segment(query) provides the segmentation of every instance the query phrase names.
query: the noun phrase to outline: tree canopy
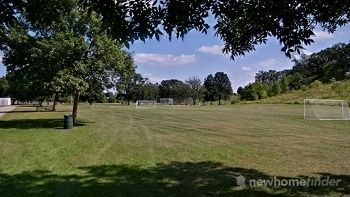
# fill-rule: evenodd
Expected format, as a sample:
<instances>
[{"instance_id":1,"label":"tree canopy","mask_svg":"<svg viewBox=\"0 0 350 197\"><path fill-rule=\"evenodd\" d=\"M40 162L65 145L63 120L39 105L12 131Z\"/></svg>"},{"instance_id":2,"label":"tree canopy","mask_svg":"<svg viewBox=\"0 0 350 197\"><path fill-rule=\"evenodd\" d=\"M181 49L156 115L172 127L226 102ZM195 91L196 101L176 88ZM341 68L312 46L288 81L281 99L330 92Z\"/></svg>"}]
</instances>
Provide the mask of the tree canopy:
<instances>
[{"instance_id":1,"label":"tree canopy","mask_svg":"<svg viewBox=\"0 0 350 197\"><path fill-rule=\"evenodd\" d=\"M186 98L189 96L188 93L188 86L182 81L175 79L172 79L168 80L163 80L159 86L159 94L161 98L173 98L179 100L181 100Z\"/></svg>"},{"instance_id":2,"label":"tree canopy","mask_svg":"<svg viewBox=\"0 0 350 197\"><path fill-rule=\"evenodd\" d=\"M23 10L19 8L14 11L17 11L15 24L1 24L7 28L1 29L2 47L4 54L4 62L11 80L25 82L30 90L35 90L33 97L27 97L28 99L41 97L59 93L74 95L73 116L74 123L76 122L77 110L80 95L84 94L87 90L90 92L99 88L112 88L117 75L133 68L133 65L127 64L127 54L121 50L122 45L112 38L102 26L102 17L95 12L86 13L78 2L73 0L66 0L61 2L57 1L48 2L44 1L40 2L36 1L23 2L24 7ZM48 14L50 12L55 15L48 18L40 18L44 13ZM42 13L37 13L39 9Z\"/></svg>"},{"instance_id":3,"label":"tree canopy","mask_svg":"<svg viewBox=\"0 0 350 197\"><path fill-rule=\"evenodd\" d=\"M303 45L308 45L314 42L311 38L316 27L320 26L327 31L333 32L339 27L350 22L350 1L308 0L267 0L263 1L253 0L194 0L190 1L184 0L106 0L79 0L79 4L89 13L95 12L102 16L104 28L117 40L124 43L128 46L130 42L155 38L159 39L161 35L167 34L170 40L174 35L178 38L183 38L190 30L197 30L205 34L210 27L207 20L210 16L215 18L216 22L213 26L217 36L225 42L224 52L231 54L232 58L253 50L258 45L266 42L269 37L274 37L283 45L282 50L290 57L292 53L299 53ZM50 26L60 19L59 15L68 12L76 0L54 0L50 1L34 0L29 1L23 0L1 0L0 12L1 16L0 23L1 29L0 36L10 26L21 20L18 16L24 14L33 26ZM1 45L4 40L0 40Z\"/></svg>"}]
</instances>

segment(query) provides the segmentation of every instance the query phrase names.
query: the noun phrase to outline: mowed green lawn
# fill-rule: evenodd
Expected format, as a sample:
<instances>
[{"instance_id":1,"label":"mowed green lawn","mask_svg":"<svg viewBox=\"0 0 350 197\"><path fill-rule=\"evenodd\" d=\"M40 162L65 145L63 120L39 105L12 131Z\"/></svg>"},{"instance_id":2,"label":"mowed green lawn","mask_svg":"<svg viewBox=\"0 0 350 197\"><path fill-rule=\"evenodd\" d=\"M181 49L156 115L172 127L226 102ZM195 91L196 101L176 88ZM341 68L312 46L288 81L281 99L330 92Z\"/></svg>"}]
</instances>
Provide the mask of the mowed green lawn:
<instances>
[{"instance_id":1,"label":"mowed green lawn","mask_svg":"<svg viewBox=\"0 0 350 197\"><path fill-rule=\"evenodd\" d=\"M1 118L0 123L0 196L211 196L215 195L226 196L262 196L271 195L292 196L331 195L336 196L350 193L350 121L303 121L303 105L237 105L215 106L159 106L147 109L137 109L133 106L127 106L96 104L90 106L82 104L79 109L79 118L81 125L71 130L63 130L63 115L69 112L71 106L59 106L59 112L33 112L34 108L26 106L18 107L12 112ZM248 187L237 186L235 177L242 175L248 179L270 179L275 177L287 179L309 177L328 177L342 180L337 187Z\"/></svg>"}]
</instances>

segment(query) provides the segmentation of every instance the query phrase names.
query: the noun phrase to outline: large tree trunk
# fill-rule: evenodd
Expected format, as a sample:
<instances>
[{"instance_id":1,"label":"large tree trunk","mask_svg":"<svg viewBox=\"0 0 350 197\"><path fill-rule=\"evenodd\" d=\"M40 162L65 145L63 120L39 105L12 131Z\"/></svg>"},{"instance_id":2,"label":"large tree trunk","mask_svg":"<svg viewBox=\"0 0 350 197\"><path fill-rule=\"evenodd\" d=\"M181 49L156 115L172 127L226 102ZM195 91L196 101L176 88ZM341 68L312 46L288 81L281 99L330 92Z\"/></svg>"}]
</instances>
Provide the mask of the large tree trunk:
<instances>
[{"instance_id":1,"label":"large tree trunk","mask_svg":"<svg viewBox=\"0 0 350 197\"><path fill-rule=\"evenodd\" d=\"M219 105L221 105L221 98L219 98Z\"/></svg>"},{"instance_id":2,"label":"large tree trunk","mask_svg":"<svg viewBox=\"0 0 350 197\"><path fill-rule=\"evenodd\" d=\"M79 92L74 95L73 110L73 115L72 113L73 117L73 122L75 126L77 123L77 118L78 106L80 94Z\"/></svg>"},{"instance_id":3,"label":"large tree trunk","mask_svg":"<svg viewBox=\"0 0 350 197\"><path fill-rule=\"evenodd\" d=\"M130 101L131 100L127 99L127 105L130 105Z\"/></svg>"},{"instance_id":4,"label":"large tree trunk","mask_svg":"<svg viewBox=\"0 0 350 197\"><path fill-rule=\"evenodd\" d=\"M56 111L57 101L57 95L55 92L53 95L53 104L52 111Z\"/></svg>"},{"instance_id":5,"label":"large tree trunk","mask_svg":"<svg viewBox=\"0 0 350 197\"><path fill-rule=\"evenodd\" d=\"M195 97L191 98L193 99L193 105L196 105L196 98Z\"/></svg>"}]
</instances>

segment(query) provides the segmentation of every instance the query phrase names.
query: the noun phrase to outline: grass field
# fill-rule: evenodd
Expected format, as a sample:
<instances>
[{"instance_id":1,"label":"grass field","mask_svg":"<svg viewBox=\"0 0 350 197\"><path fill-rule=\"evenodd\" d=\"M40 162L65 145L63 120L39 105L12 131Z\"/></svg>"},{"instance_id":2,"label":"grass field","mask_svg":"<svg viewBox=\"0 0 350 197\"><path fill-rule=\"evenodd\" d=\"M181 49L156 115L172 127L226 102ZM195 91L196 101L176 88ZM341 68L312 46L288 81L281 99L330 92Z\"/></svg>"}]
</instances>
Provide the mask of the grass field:
<instances>
[{"instance_id":1,"label":"grass field","mask_svg":"<svg viewBox=\"0 0 350 197\"><path fill-rule=\"evenodd\" d=\"M63 116L70 110L71 106L59 106L59 112L34 112L32 107L21 106L0 119L0 196L210 196L214 195L229 196L301 196L324 195L336 196L350 194L350 121L303 121L303 107L299 105L247 105L213 106L159 106L154 109L137 109L133 106L101 105L80 105L79 118L81 125L71 130L63 130ZM286 179L303 178L308 176L341 179L340 185L336 187L245 187L237 186L235 177L242 175L249 179L270 179L275 176Z\"/></svg>"}]
</instances>

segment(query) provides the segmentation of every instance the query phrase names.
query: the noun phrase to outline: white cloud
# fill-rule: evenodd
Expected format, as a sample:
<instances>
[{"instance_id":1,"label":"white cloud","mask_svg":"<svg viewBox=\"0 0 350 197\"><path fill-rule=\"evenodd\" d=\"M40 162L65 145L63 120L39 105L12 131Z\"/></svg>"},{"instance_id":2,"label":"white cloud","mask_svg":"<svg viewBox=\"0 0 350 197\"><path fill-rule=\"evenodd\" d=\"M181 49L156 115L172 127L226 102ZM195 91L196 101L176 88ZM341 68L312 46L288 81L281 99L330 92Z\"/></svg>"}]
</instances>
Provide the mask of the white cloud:
<instances>
[{"instance_id":1,"label":"white cloud","mask_svg":"<svg viewBox=\"0 0 350 197\"><path fill-rule=\"evenodd\" d=\"M251 71L253 69L250 67L244 66L240 68L244 71Z\"/></svg>"},{"instance_id":2,"label":"white cloud","mask_svg":"<svg viewBox=\"0 0 350 197\"><path fill-rule=\"evenodd\" d=\"M272 66L277 64L279 62L274 58L269 58L265 60L263 60L257 63L259 64L256 65L264 67L268 66Z\"/></svg>"},{"instance_id":3,"label":"white cloud","mask_svg":"<svg viewBox=\"0 0 350 197\"><path fill-rule=\"evenodd\" d=\"M315 36L313 36L313 39L318 40L325 40L329 39L334 38L334 34L328 33L330 32L322 31L315 31L314 34L315 32Z\"/></svg>"},{"instance_id":4,"label":"white cloud","mask_svg":"<svg viewBox=\"0 0 350 197\"><path fill-rule=\"evenodd\" d=\"M196 61L196 56L194 55L187 55L181 54L183 55L176 56L169 54L163 54L143 53L137 53L139 54L135 54L134 58L137 63L142 63L149 64L154 66L161 67L168 65L182 65L192 63Z\"/></svg>"},{"instance_id":5,"label":"white cloud","mask_svg":"<svg viewBox=\"0 0 350 197\"><path fill-rule=\"evenodd\" d=\"M224 55L223 51L222 51L224 47L224 45L215 45L211 46L201 46L201 47L197 49L197 51L208 54L215 55Z\"/></svg>"}]
</instances>

